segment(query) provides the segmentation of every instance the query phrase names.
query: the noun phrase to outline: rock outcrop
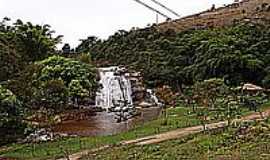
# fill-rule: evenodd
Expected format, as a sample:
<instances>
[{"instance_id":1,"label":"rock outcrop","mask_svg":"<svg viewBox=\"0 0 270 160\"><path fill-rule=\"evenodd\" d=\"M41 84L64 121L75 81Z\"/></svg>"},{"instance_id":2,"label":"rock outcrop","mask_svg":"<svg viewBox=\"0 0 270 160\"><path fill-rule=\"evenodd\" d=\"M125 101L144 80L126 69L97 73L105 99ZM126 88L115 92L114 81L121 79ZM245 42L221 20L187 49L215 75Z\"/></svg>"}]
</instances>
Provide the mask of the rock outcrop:
<instances>
[{"instance_id":1,"label":"rock outcrop","mask_svg":"<svg viewBox=\"0 0 270 160\"><path fill-rule=\"evenodd\" d=\"M146 107L161 106L161 104L158 99L155 95L155 94L151 89L147 89L145 85L144 86L143 78L140 72L130 72L129 75L128 79L130 79L132 88L132 97L134 105L140 107L144 108Z\"/></svg>"}]
</instances>

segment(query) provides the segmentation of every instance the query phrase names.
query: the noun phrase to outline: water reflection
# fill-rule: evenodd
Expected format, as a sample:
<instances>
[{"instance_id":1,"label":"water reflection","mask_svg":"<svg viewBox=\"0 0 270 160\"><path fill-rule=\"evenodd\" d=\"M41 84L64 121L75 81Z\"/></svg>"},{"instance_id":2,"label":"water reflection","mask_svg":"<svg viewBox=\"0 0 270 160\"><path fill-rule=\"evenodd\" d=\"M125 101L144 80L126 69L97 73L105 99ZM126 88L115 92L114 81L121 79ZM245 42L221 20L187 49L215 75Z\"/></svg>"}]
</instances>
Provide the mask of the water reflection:
<instances>
[{"instance_id":1,"label":"water reflection","mask_svg":"<svg viewBox=\"0 0 270 160\"><path fill-rule=\"evenodd\" d=\"M127 131L131 129L148 121L154 120L155 119L159 116L161 112L161 108L159 107L154 107L150 108L140 109L141 114L132 119L129 120L124 122L118 123L116 121L114 113L100 112L97 113L97 115L91 117L87 120L77 121L71 121L65 122L54 127L54 131L58 133L65 133L70 135L89 136L99 136L112 135Z\"/></svg>"}]
</instances>

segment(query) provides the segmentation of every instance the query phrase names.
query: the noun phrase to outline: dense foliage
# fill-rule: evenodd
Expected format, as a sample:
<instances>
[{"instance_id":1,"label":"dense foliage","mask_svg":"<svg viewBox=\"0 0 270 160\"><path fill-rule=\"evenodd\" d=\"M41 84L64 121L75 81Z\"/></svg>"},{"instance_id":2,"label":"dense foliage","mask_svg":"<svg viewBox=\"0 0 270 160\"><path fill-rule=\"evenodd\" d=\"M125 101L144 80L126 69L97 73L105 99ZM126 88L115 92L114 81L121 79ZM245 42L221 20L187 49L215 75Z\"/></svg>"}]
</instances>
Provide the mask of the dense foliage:
<instances>
[{"instance_id":1,"label":"dense foliage","mask_svg":"<svg viewBox=\"0 0 270 160\"><path fill-rule=\"evenodd\" d=\"M9 90L5 88L0 85L0 145L13 141L24 133L24 125L21 123L23 111L22 105L13 93Z\"/></svg>"},{"instance_id":2,"label":"dense foliage","mask_svg":"<svg viewBox=\"0 0 270 160\"><path fill-rule=\"evenodd\" d=\"M236 118L241 115L240 109L241 105L240 96L241 98L240 92L236 91L236 90L231 88L225 84L223 79L219 79L213 78L215 79L211 79L200 82L196 82L193 86L187 89L186 89L188 93L185 94L187 98L186 98L188 105L193 106L193 112L197 113L198 117L201 121L204 124L208 123L209 119L213 119L213 120L217 119L228 120L228 124L230 124L231 120Z\"/></svg>"},{"instance_id":3,"label":"dense foliage","mask_svg":"<svg viewBox=\"0 0 270 160\"><path fill-rule=\"evenodd\" d=\"M0 72L0 81L8 80L8 79L12 78L28 64L37 60L41 60L56 52L56 46L61 40L61 36L54 36L54 31L50 29L50 26L46 24L44 25L34 25L29 22L25 23L18 19L14 24L9 24L11 23L9 18L4 18L2 22L0 22L0 60L1 58L0 65L1 65Z\"/></svg>"},{"instance_id":4,"label":"dense foliage","mask_svg":"<svg viewBox=\"0 0 270 160\"><path fill-rule=\"evenodd\" d=\"M33 107L41 107L54 109L59 110L64 106L70 101L74 104L78 104L78 101L82 100L87 97L93 97L98 87L97 82L97 75L95 67L89 64L83 63L79 61L72 59L62 57L58 56L54 56L46 59L42 61L37 62L33 65L29 66L17 80L11 81L9 85L12 90L23 99L23 101Z\"/></svg>"},{"instance_id":5,"label":"dense foliage","mask_svg":"<svg viewBox=\"0 0 270 160\"><path fill-rule=\"evenodd\" d=\"M49 25L34 25L29 22L24 23L20 20L18 20L13 24L9 18L4 18L0 23L0 82L4 87L0 86L0 145L14 141L19 138L24 134L24 126L22 119L26 116L24 111L30 103L23 103L26 102L33 102L36 96L34 88L36 83L33 80L33 75L38 74L41 68L41 65L35 65L34 62L40 60L47 58L50 55L56 53L56 46L61 40L61 36L54 36L54 32ZM49 98L46 97L42 98L47 100L55 95L51 94ZM45 87L53 87L49 84L46 84Z\"/></svg>"},{"instance_id":6,"label":"dense foliage","mask_svg":"<svg viewBox=\"0 0 270 160\"><path fill-rule=\"evenodd\" d=\"M257 25L250 23L241 23L234 26L216 29L192 30L179 33L170 30L164 33L159 32L155 27L143 29L127 31L119 31L104 41L91 37L86 39L78 46L77 51L90 52L92 56L93 60L104 65L124 65L142 72L147 83L151 86L157 86L161 84L167 84L171 86L175 89L182 90L182 84L193 84L194 82L213 78L225 78L226 82L231 85L238 85L242 82L248 82L267 85L269 81L270 43L270 31L268 27Z\"/></svg>"},{"instance_id":7,"label":"dense foliage","mask_svg":"<svg viewBox=\"0 0 270 160\"><path fill-rule=\"evenodd\" d=\"M14 141L22 135L24 130L23 119L28 119L39 110L47 116L51 113L53 114L61 112L71 106L78 105L87 98L88 102L94 98L97 87L97 76L95 67L91 65L91 57L87 54L83 55L79 60L66 58L58 56L52 56L61 53L57 51L56 45L61 41L61 36L55 36L55 33L49 25L35 25L30 22L25 23L18 19L14 24L9 18L4 18L0 23L0 84L3 84L0 87L0 145Z\"/></svg>"}]
</instances>

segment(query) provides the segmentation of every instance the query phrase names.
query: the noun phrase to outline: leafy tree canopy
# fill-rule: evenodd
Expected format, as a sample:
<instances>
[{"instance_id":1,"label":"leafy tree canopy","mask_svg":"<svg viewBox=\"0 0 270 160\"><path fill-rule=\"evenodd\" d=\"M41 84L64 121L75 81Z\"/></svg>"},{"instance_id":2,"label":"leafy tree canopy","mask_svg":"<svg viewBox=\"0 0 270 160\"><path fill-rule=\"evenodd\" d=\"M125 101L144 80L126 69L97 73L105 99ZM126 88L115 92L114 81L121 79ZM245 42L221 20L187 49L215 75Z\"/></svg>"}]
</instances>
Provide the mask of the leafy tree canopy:
<instances>
[{"instance_id":1,"label":"leafy tree canopy","mask_svg":"<svg viewBox=\"0 0 270 160\"><path fill-rule=\"evenodd\" d=\"M95 67L90 64L83 63L79 61L73 59L57 56L53 56L41 61L35 63L34 70L29 69L29 73L30 72L26 78L32 77L30 81L27 82L25 88L32 87L33 92L31 93L34 99L27 99L33 102L37 106L41 106L53 108L67 104L66 103L70 97L74 102L87 97L93 97L98 87L97 80L97 72ZM18 92L22 91L24 87L18 90Z\"/></svg>"},{"instance_id":2,"label":"leafy tree canopy","mask_svg":"<svg viewBox=\"0 0 270 160\"><path fill-rule=\"evenodd\" d=\"M42 25L35 25L29 22L25 23L19 20L12 24L9 18L4 18L0 23L0 59L1 59L0 63L1 67L0 72L0 81L4 81L14 77L16 73L22 70L28 63L33 62L37 60L41 60L56 52L56 46L61 40L61 36L54 36L54 32L48 24Z\"/></svg>"},{"instance_id":3,"label":"leafy tree canopy","mask_svg":"<svg viewBox=\"0 0 270 160\"><path fill-rule=\"evenodd\" d=\"M147 84L153 87L166 84L171 86L175 89L182 90L182 84L190 85L197 81L201 81L213 78L225 78L227 84L234 85L238 85L242 82L249 82L258 84L262 84L262 80L265 79L264 83L268 81L268 77L264 78L267 72L264 68L269 67L270 58L270 31L268 27L250 23L240 23L228 27L213 29L193 30L177 33L170 30L166 32L160 32L154 27L143 29L134 29L130 31L119 31L104 41L89 37L80 44L77 49L81 51L91 53L93 60L104 66L109 65L124 65L142 72Z\"/></svg>"}]
</instances>

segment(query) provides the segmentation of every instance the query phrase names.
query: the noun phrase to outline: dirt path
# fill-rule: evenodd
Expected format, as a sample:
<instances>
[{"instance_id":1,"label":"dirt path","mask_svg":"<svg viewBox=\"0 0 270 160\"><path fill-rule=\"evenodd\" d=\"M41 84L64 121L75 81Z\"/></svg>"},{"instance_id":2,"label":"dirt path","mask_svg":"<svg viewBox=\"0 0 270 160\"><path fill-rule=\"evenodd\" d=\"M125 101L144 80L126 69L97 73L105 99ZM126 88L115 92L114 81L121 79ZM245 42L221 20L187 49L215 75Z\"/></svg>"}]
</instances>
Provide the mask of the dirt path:
<instances>
[{"instance_id":1,"label":"dirt path","mask_svg":"<svg viewBox=\"0 0 270 160\"><path fill-rule=\"evenodd\" d=\"M163 133L145 137L132 140L124 141L120 142L120 145L143 145L154 144L166 141L175 139L202 132L204 130L203 126L195 126L193 127L183 128ZM69 156L69 160L79 160L81 157L90 153L94 153L108 148L113 146L111 146L107 145L102 147L90 150L87 150L80 152L74 154ZM238 120L234 120L236 121L253 120L257 120L262 118L261 116L265 117L269 117L270 115L270 109L268 109L261 114L257 113L254 113L246 116ZM224 121L216 123L208 124L207 123L206 127L208 130L220 128L226 126L228 123ZM61 160L67 160L67 158L63 158L65 159L58 159Z\"/></svg>"}]
</instances>

